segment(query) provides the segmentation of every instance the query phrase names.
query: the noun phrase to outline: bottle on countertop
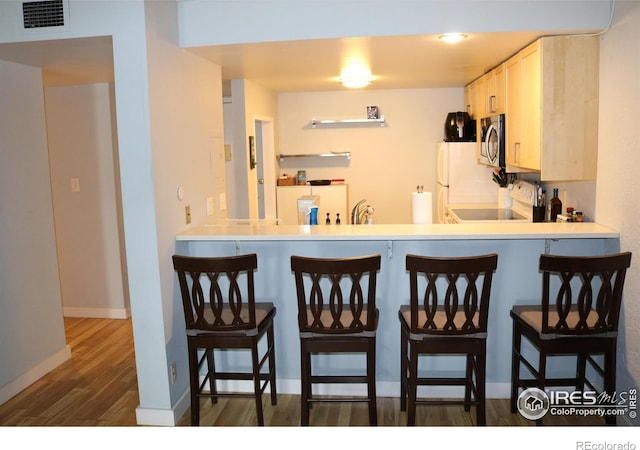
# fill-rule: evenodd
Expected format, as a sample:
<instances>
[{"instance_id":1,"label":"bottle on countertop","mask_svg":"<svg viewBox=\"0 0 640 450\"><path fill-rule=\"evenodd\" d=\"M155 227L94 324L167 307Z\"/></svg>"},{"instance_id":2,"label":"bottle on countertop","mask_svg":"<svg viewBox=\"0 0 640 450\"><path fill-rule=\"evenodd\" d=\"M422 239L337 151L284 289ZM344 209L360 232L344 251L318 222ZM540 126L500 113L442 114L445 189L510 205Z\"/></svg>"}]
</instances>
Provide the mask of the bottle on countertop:
<instances>
[{"instance_id":1,"label":"bottle on countertop","mask_svg":"<svg viewBox=\"0 0 640 450\"><path fill-rule=\"evenodd\" d=\"M549 202L549 222L556 222L557 216L562 213L562 203L558 196L558 188L553 188L553 196Z\"/></svg>"},{"instance_id":2,"label":"bottle on countertop","mask_svg":"<svg viewBox=\"0 0 640 450\"><path fill-rule=\"evenodd\" d=\"M326 218L325 223L326 225L330 225L331 224L330 213L327 212L326 214Z\"/></svg>"},{"instance_id":3,"label":"bottle on countertop","mask_svg":"<svg viewBox=\"0 0 640 450\"><path fill-rule=\"evenodd\" d=\"M336 219L335 223L336 225L340 225L341 223L340 215L338 212L336 215Z\"/></svg>"},{"instance_id":4,"label":"bottle on countertop","mask_svg":"<svg viewBox=\"0 0 640 450\"><path fill-rule=\"evenodd\" d=\"M567 207L566 209L567 219L568 217L568 222L574 222L575 220L575 208L571 207Z\"/></svg>"},{"instance_id":5,"label":"bottle on countertop","mask_svg":"<svg viewBox=\"0 0 640 450\"><path fill-rule=\"evenodd\" d=\"M312 206L309 211L310 216L309 223L311 225L318 225L318 207L316 206Z\"/></svg>"}]
</instances>

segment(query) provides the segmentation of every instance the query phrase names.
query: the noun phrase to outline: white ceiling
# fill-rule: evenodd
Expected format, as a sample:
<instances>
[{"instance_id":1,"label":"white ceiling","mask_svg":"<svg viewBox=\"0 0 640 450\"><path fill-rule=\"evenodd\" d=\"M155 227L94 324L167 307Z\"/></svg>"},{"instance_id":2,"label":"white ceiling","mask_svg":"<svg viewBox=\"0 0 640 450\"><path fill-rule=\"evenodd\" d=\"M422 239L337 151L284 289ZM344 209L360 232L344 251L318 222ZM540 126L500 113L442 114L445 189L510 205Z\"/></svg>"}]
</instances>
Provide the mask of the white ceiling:
<instances>
[{"instance_id":1,"label":"white ceiling","mask_svg":"<svg viewBox=\"0 0 640 450\"><path fill-rule=\"evenodd\" d=\"M473 80L541 35L535 32L470 34L466 40L456 44L446 44L438 40L436 35L403 36L311 40L200 47L188 50L220 65L224 80L244 78L277 92L316 91L343 89L337 81L344 62L355 55L360 55L369 65L375 80L367 89L382 89L460 87ZM43 68L43 78L45 86L113 81L113 63L111 38L100 37L0 44L0 59Z\"/></svg>"},{"instance_id":2,"label":"white ceiling","mask_svg":"<svg viewBox=\"0 0 640 450\"><path fill-rule=\"evenodd\" d=\"M540 36L532 32L470 34L467 39L456 44L447 44L437 39L437 35L401 36L311 40L201 47L188 49L220 65L224 80L244 78L278 92L317 91L342 89L338 81L341 70L351 57L361 57L369 66L375 81L366 89L384 89L450 87L462 87Z\"/></svg>"},{"instance_id":3,"label":"white ceiling","mask_svg":"<svg viewBox=\"0 0 640 450\"><path fill-rule=\"evenodd\" d=\"M44 86L86 84L100 82L113 82L113 55L111 37L96 37L94 38L83 38L0 44L0 60L42 68Z\"/></svg>"}]
</instances>

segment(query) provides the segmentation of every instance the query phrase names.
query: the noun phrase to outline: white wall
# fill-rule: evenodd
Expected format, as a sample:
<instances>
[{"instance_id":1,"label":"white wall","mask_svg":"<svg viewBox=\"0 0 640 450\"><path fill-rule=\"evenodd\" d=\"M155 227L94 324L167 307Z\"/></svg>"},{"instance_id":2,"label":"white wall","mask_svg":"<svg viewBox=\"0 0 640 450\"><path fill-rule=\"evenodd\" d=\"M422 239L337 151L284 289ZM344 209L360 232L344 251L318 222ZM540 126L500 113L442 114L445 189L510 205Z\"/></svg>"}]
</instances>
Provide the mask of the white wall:
<instances>
[{"instance_id":1,"label":"white wall","mask_svg":"<svg viewBox=\"0 0 640 450\"><path fill-rule=\"evenodd\" d=\"M62 316L62 308L50 191L50 183L41 71L36 68L0 61L0 140L1 144L0 163L0 362L0 404L7 400L69 357L71 352L66 346Z\"/></svg>"},{"instance_id":2,"label":"white wall","mask_svg":"<svg viewBox=\"0 0 640 450\"><path fill-rule=\"evenodd\" d=\"M114 166L114 146L112 138L111 115L112 108L109 83L79 86L53 87L45 89L48 146L51 169L51 184L58 258L64 315L70 317L126 318L130 316L129 305L123 286L123 260L120 249L118 200L116 194L116 172ZM79 192L73 192L71 188L71 179L79 180Z\"/></svg>"},{"instance_id":3,"label":"white wall","mask_svg":"<svg viewBox=\"0 0 640 450\"><path fill-rule=\"evenodd\" d=\"M618 386L620 390L639 387L640 379L640 329L637 324L640 313L640 221L637 216L640 203L640 178L638 174L638 152L640 148L640 131L637 125L636 111L640 100L640 43L637 32L640 27L640 3L629 1L617 1L615 22L611 30L601 38L599 136L598 175L596 201L596 221L621 231L621 250L633 252L631 268L627 275L622 312L622 327L619 339L618 368Z\"/></svg>"},{"instance_id":4,"label":"white wall","mask_svg":"<svg viewBox=\"0 0 640 450\"><path fill-rule=\"evenodd\" d=\"M161 301L162 309L145 318L166 344L166 354L154 354L151 368L157 382L170 391L170 403L163 406L175 410L178 419L184 410L185 403L178 404L188 387L188 371L183 313L179 290L171 259L175 251L175 234L205 221L207 210L207 197L213 197L215 218L225 213L220 207L219 194L225 192L224 153L221 68L176 46L176 5L172 2L148 2L146 8L150 114L152 153L151 167L153 176L155 197L154 201L158 259L155 269L160 273L161 297L149 301ZM169 367L174 361L177 365L178 381L173 386L169 382ZM191 206L191 224L186 224L185 205ZM184 200L177 199L178 186L184 187ZM151 268L155 262L149 261Z\"/></svg>"},{"instance_id":5,"label":"white wall","mask_svg":"<svg viewBox=\"0 0 640 450\"><path fill-rule=\"evenodd\" d=\"M425 190L433 193L435 209L436 143L443 141L445 120L448 112L464 109L463 88L444 89L368 90L294 93L283 93L278 96L278 113L279 147L275 152L286 154L306 154L351 151L351 159L339 158L306 158L284 159L280 164L280 172L295 175L298 169L306 170L307 179L323 179L344 178L349 185L350 208L362 198L375 207L375 223L412 223L411 195L418 185L423 185ZM365 119L367 105L377 105L386 122L384 127L369 124L348 126L343 125L310 127L310 120Z\"/></svg>"}]
</instances>

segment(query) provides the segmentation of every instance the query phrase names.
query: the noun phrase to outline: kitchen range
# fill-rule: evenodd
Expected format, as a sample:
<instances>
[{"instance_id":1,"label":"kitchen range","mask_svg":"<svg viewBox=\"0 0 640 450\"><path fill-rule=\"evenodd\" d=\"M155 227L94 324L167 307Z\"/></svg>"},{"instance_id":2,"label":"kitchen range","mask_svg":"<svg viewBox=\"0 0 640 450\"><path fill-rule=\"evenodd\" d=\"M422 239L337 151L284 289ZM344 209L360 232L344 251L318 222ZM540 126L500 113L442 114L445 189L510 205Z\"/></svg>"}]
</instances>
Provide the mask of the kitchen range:
<instances>
[{"instance_id":1,"label":"kitchen range","mask_svg":"<svg viewBox=\"0 0 640 450\"><path fill-rule=\"evenodd\" d=\"M482 223L507 221L514 222L532 222L532 209L537 191L537 186L523 180L517 180L507 189L512 201L510 207L498 207L498 205L467 204L463 205L453 205L448 208L448 223L469 223L478 222Z\"/></svg>"}]
</instances>

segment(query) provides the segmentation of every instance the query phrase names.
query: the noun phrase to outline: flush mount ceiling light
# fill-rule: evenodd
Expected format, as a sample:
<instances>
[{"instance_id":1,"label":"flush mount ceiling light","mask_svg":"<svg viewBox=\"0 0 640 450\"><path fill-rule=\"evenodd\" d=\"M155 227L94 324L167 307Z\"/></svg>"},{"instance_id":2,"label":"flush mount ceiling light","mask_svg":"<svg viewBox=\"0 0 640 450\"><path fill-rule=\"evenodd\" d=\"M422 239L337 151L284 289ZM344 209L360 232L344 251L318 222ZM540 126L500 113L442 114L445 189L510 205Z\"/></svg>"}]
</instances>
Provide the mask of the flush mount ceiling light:
<instances>
[{"instance_id":1,"label":"flush mount ceiling light","mask_svg":"<svg viewBox=\"0 0 640 450\"><path fill-rule=\"evenodd\" d=\"M444 42L449 43L454 43L458 42L467 38L467 35L462 33L445 33L445 34L438 36L438 39Z\"/></svg>"},{"instance_id":2,"label":"flush mount ceiling light","mask_svg":"<svg viewBox=\"0 0 640 450\"><path fill-rule=\"evenodd\" d=\"M339 80L342 85L349 88L361 88L367 86L371 84L373 79L370 75L368 76L364 75L358 76L341 76Z\"/></svg>"},{"instance_id":3,"label":"flush mount ceiling light","mask_svg":"<svg viewBox=\"0 0 640 450\"><path fill-rule=\"evenodd\" d=\"M361 88L369 85L373 82L373 78L368 68L360 64L353 64L344 68L339 78L340 83L344 86L350 88Z\"/></svg>"}]
</instances>

